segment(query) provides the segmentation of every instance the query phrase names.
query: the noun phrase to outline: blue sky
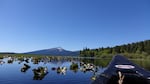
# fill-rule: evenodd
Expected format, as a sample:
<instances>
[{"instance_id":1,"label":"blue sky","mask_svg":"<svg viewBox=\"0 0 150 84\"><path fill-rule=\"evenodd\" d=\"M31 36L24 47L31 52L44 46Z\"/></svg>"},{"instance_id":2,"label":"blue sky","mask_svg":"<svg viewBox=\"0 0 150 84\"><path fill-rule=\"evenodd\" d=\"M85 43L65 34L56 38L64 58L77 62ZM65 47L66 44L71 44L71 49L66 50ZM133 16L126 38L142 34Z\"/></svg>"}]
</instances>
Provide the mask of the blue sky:
<instances>
[{"instance_id":1,"label":"blue sky","mask_svg":"<svg viewBox=\"0 0 150 84\"><path fill-rule=\"evenodd\" d=\"M51 48L56 47L62 47L68 50L79 50L85 47L94 48L112 46L130 43L150 39L150 0L0 0L0 52L26 52L35 50Z\"/></svg>"}]
</instances>

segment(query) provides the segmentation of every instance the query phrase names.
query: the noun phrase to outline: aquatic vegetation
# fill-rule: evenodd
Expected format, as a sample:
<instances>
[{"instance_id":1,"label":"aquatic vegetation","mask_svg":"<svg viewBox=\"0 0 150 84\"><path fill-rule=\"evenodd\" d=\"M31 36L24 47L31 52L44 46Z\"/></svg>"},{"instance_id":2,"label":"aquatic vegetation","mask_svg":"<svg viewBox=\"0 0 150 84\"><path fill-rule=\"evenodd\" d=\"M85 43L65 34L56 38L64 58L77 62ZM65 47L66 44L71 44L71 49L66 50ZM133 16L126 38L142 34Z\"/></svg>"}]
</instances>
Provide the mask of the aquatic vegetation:
<instances>
[{"instance_id":1,"label":"aquatic vegetation","mask_svg":"<svg viewBox=\"0 0 150 84\"><path fill-rule=\"evenodd\" d=\"M0 61L0 65L4 64L5 62L4 61Z\"/></svg>"},{"instance_id":2,"label":"aquatic vegetation","mask_svg":"<svg viewBox=\"0 0 150 84\"><path fill-rule=\"evenodd\" d=\"M27 63L29 63L29 58L25 58L24 61Z\"/></svg>"},{"instance_id":3,"label":"aquatic vegetation","mask_svg":"<svg viewBox=\"0 0 150 84\"><path fill-rule=\"evenodd\" d=\"M33 71L34 75L33 79L36 80L42 80L48 73L48 68L46 67L39 67L36 69L31 70Z\"/></svg>"},{"instance_id":4,"label":"aquatic vegetation","mask_svg":"<svg viewBox=\"0 0 150 84\"><path fill-rule=\"evenodd\" d=\"M24 65L21 69L21 72L25 72L31 67L29 65L25 64Z\"/></svg>"},{"instance_id":5,"label":"aquatic vegetation","mask_svg":"<svg viewBox=\"0 0 150 84\"><path fill-rule=\"evenodd\" d=\"M76 79L80 81L84 84L89 84L89 82L92 82L97 79L98 76L99 78L100 73L106 69L106 63L104 62L108 62L108 60L96 59L97 60L93 59L78 58L64 57L59 57L59 58L51 56L42 56L38 57L34 56L35 57L19 56L21 57L14 56L16 57L11 56L6 57L8 56L4 57L4 59L0 59L0 62L6 62L9 60L13 62L13 64L8 64L10 65L4 64L5 65L0 65L0 67L4 67L6 65L5 69L1 68L1 73L4 73L4 71L9 71L9 73L14 73L16 77L24 77L24 80L29 81L33 81L39 83L39 79L40 80L40 84L45 84L45 81L51 81L52 79L52 84L54 80L57 84L61 84L61 82L58 83L57 80L60 81L68 80L66 81L70 83ZM149 60L145 61L144 59L144 63L138 60L139 63L142 63L138 65L140 65L149 67L150 62ZM12 78L8 76L8 79L16 80L14 76L14 78ZM36 60L39 64L36 64L32 63ZM21 62L22 60L22 64L18 64L16 63ZM83 81L86 81L86 83L83 83ZM27 61L31 63L29 63L25 62ZM26 68L29 66L30 66L30 68ZM44 70L44 68L47 69L47 70ZM14 67L16 68L12 68L12 66ZM149 68L145 68L148 69L150 70ZM49 69L51 70L48 71L48 69ZM8 75L10 74L5 73ZM22 79L23 81L23 78L19 78ZM20 71L18 72L18 69ZM13 72L10 71L16 71ZM57 76L58 78L58 79L56 78ZM64 84L63 81L62 84ZM48 64L43 64L46 63ZM20 66L22 67L17 67ZM83 79L82 77L83 75ZM81 77L81 81L80 79ZM66 79L67 78L69 79Z\"/></svg>"},{"instance_id":6,"label":"aquatic vegetation","mask_svg":"<svg viewBox=\"0 0 150 84\"><path fill-rule=\"evenodd\" d=\"M57 73L60 74L61 74L65 75L67 70L67 68L65 67L58 67L57 69Z\"/></svg>"},{"instance_id":7,"label":"aquatic vegetation","mask_svg":"<svg viewBox=\"0 0 150 84\"><path fill-rule=\"evenodd\" d=\"M17 59L20 61L24 61L24 57L18 57Z\"/></svg>"},{"instance_id":8,"label":"aquatic vegetation","mask_svg":"<svg viewBox=\"0 0 150 84\"><path fill-rule=\"evenodd\" d=\"M94 75L91 77L91 81L92 79L93 81L97 79L95 78L98 76Z\"/></svg>"},{"instance_id":9,"label":"aquatic vegetation","mask_svg":"<svg viewBox=\"0 0 150 84\"><path fill-rule=\"evenodd\" d=\"M93 64L89 63L80 62L80 70L84 72L85 72L89 71L96 72L98 71L98 67Z\"/></svg>"},{"instance_id":10,"label":"aquatic vegetation","mask_svg":"<svg viewBox=\"0 0 150 84\"><path fill-rule=\"evenodd\" d=\"M41 58L35 57L33 57L31 61L34 63L32 64L38 64L40 62Z\"/></svg>"},{"instance_id":11,"label":"aquatic vegetation","mask_svg":"<svg viewBox=\"0 0 150 84\"><path fill-rule=\"evenodd\" d=\"M3 59L5 57L1 56L0 55L0 59Z\"/></svg>"},{"instance_id":12,"label":"aquatic vegetation","mask_svg":"<svg viewBox=\"0 0 150 84\"><path fill-rule=\"evenodd\" d=\"M8 64L12 64L13 62L13 60L8 60L7 62Z\"/></svg>"},{"instance_id":13,"label":"aquatic vegetation","mask_svg":"<svg viewBox=\"0 0 150 84\"><path fill-rule=\"evenodd\" d=\"M70 66L70 70L74 70L72 71L77 72L79 68L78 64L73 62Z\"/></svg>"}]
</instances>

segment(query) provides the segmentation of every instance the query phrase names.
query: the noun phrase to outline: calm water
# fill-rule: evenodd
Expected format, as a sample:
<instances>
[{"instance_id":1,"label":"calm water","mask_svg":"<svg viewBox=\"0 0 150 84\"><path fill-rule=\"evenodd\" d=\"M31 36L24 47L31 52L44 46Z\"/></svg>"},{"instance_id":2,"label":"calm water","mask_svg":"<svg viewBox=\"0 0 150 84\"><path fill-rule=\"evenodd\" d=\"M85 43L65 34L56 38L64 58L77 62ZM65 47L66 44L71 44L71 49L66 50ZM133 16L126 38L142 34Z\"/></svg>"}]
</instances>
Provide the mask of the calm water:
<instances>
[{"instance_id":1,"label":"calm water","mask_svg":"<svg viewBox=\"0 0 150 84\"><path fill-rule=\"evenodd\" d=\"M91 80L91 77L99 74L105 70L110 60L106 60L96 59L97 60L91 59L92 60L87 59L66 61L67 60L53 60L49 61L47 60L37 63L39 64L33 64L35 63L30 60L32 59L29 59L29 63L25 62L26 61L20 62L19 60L15 59L13 59L13 63L8 63L9 58L3 58L5 59L1 59L1 61L5 61L5 63L0 65L0 83L3 84L92 84L90 83L94 80ZM33 80L34 75L32 70L35 68L39 67L40 66L48 67L48 71L49 73L41 80ZM80 70L81 66L80 67L80 62L88 63L93 64L97 67L98 71L99 72L88 71L82 72L84 71ZM148 70L150 70L150 61L146 60L132 60L132 61L145 68ZM63 67L67 67L66 73L62 74L63 73L58 74L56 70L52 70L52 68ZM70 70L70 65L73 63L71 62L77 63L79 65L79 69L74 70ZM27 64L31 66L26 72L21 72L21 67L25 64Z\"/></svg>"}]
</instances>

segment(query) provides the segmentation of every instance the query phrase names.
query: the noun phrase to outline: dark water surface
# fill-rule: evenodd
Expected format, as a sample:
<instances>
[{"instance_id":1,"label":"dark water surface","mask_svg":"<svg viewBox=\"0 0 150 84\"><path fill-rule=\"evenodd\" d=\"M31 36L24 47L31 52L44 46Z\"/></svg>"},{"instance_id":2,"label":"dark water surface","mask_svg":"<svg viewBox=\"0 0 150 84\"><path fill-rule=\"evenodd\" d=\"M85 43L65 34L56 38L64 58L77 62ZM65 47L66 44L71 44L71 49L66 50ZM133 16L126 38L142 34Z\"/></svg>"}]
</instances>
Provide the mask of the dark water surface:
<instances>
[{"instance_id":1,"label":"dark water surface","mask_svg":"<svg viewBox=\"0 0 150 84\"><path fill-rule=\"evenodd\" d=\"M5 58L0 60L5 62L5 63L0 65L0 83L3 84L91 84L93 80L90 78L99 74L105 70L107 65L108 65L110 60L94 59L89 59L71 60L72 61L61 60L57 61L59 60L44 61L37 63L39 64L33 64L35 63L31 61L31 57L29 60L29 63L25 62L26 61L21 62L15 58L12 63L8 63L9 58ZM41 80L33 80L34 75L32 70L35 68L39 67L40 66L47 67L49 73ZM82 71L81 69L80 62L88 63L93 64L97 67L98 71L99 72L94 72L90 70L88 71ZM146 60L131 60L135 63L143 67L148 70L150 70L150 61ZM56 68L59 67L67 67L66 73L57 73L57 71L56 70L52 70L52 68ZM25 64L27 64L31 66L26 72L21 72L21 67ZM78 64L79 66L79 68L75 70L70 70L70 66L73 62Z\"/></svg>"}]
</instances>

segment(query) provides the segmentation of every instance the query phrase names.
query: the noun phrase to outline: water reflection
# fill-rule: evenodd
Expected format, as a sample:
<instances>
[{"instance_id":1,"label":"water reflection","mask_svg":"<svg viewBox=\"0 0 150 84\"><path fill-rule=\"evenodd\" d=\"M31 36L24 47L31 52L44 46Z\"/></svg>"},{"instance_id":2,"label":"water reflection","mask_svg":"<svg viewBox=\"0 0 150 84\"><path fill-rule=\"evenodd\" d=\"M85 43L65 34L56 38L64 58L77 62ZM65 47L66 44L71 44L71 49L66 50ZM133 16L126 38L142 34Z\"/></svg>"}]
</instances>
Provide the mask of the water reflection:
<instances>
[{"instance_id":1,"label":"water reflection","mask_svg":"<svg viewBox=\"0 0 150 84\"><path fill-rule=\"evenodd\" d=\"M22 68L21 67L21 72L25 72L31 67L27 64L24 64Z\"/></svg>"},{"instance_id":2,"label":"water reflection","mask_svg":"<svg viewBox=\"0 0 150 84\"><path fill-rule=\"evenodd\" d=\"M72 64L70 66L70 70L71 70L76 73L77 73L79 68L78 63L72 62Z\"/></svg>"},{"instance_id":3,"label":"water reflection","mask_svg":"<svg viewBox=\"0 0 150 84\"><path fill-rule=\"evenodd\" d=\"M1 58L0 61L0 65L2 65L6 62L5 61L4 62Z\"/></svg>"},{"instance_id":4,"label":"water reflection","mask_svg":"<svg viewBox=\"0 0 150 84\"><path fill-rule=\"evenodd\" d=\"M7 62L8 64L12 64L14 60L14 58L10 57L8 57L8 61Z\"/></svg>"},{"instance_id":5,"label":"water reflection","mask_svg":"<svg viewBox=\"0 0 150 84\"><path fill-rule=\"evenodd\" d=\"M60 74L65 75L67 70L67 68L65 67L59 67L55 70L57 70L57 74Z\"/></svg>"},{"instance_id":6,"label":"water reflection","mask_svg":"<svg viewBox=\"0 0 150 84\"><path fill-rule=\"evenodd\" d=\"M140 59L136 60L130 60L132 61L138 65L144 68L145 69L149 70L150 72L150 63L149 59L143 59L139 60Z\"/></svg>"},{"instance_id":7,"label":"water reflection","mask_svg":"<svg viewBox=\"0 0 150 84\"><path fill-rule=\"evenodd\" d=\"M66 79L67 79L66 81L70 80L71 81L75 80L75 79L79 81L85 80L88 82L92 81L90 80L95 80L97 75L99 75L106 67L111 59L87 59L69 58L65 58L59 57L61 58L51 57L23 57L23 56L18 58L16 57L5 57L1 59L0 60L0 64L8 66L8 65L11 66L11 64L14 65L15 68L11 68L11 67L9 68L14 70L13 71L17 73L16 71L18 70L18 76L25 76L30 79L37 80L44 80L42 79L48 80L52 79L57 81L57 77L59 81L63 81ZM149 70L150 70L150 61L140 60L134 60L132 61L139 65ZM7 71L11 71L12 70L6 69ZM4 73L2 71L2 69L0 73ZM24 72L26 74L24 74L20 72ZM64 77L64 80L63 78L61 79L60 77ZM90 83L85 83L88 84Z\"/></svg>"}]
</instances>

